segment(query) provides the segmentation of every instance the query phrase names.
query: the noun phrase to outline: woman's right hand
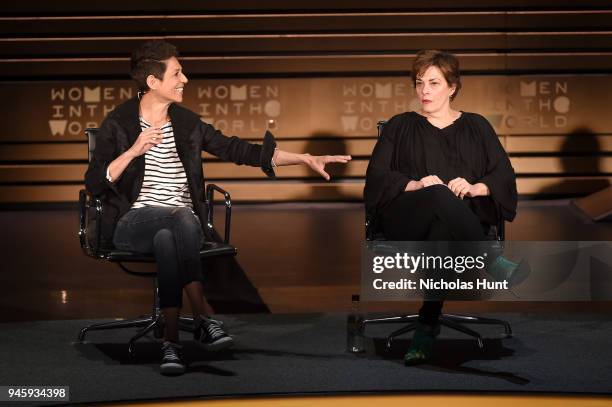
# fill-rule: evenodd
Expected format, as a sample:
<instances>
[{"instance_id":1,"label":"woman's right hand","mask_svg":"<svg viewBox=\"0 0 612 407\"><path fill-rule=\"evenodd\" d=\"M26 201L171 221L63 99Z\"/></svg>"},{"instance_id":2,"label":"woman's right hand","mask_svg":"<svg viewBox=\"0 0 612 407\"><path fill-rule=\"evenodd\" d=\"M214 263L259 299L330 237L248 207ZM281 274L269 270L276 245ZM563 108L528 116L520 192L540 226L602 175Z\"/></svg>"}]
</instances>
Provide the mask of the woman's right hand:
<instances>
[{"instance_id":1,"label":"woman's right hand","mask_svg":"<svg viewBox=\"0 0 612 407\"><path fill-rule=\"evenodd\" d=\"M438 176L434 175L429 175L425 177L424 177L419 181L422 185L422 188L427 187L434 185L440 184L444 184L443 182Z\"/></svg>"},{"instance_id":2,"label":"woman's right hand","mask_svg":"<svg viewBox=\"0 0 612 407\"><path fill-rule=\"evenodd\" d=\"M128 151L131 156L135 158L143 154L155 145L160 144L164 136L159 128L149 127L140 133L137 139L132 146Z\"/></svg>"},{"instance_id":3,"label":"woman's right hand","mask_svg":"<svg viewBox=\"0 0 612 407\"><path fill-rule=\"evenodd\" d=\"M414 191L430 186L438 184L444 184L440 178L435 175L430 175L425 177L424 177L417 181L413 180L408 183L405 189L406 192Z\"/></svg>"}]
</instances>

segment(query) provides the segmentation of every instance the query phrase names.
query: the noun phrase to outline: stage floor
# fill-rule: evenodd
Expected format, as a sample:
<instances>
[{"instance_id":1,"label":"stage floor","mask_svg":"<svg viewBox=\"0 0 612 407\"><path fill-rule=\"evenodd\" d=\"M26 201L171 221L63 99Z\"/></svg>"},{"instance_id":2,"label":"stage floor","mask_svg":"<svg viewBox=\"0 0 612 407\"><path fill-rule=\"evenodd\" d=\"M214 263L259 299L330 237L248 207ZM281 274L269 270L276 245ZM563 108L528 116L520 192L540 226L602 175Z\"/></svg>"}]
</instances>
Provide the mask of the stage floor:
<instances>
[{"instance_id":1,"label":"stage floor","mask_svg":"<svg viewBox=\"0 0 612 407\"><path fill-rule=\"evenodd\" d=\"M295 204L235 205L232 220L232 242L239 250L237 260L272 313L343 312L350 308L351 295L359 291L360 265L360 248L364 238L363 205L358 203L293 203ZM0 321L61 320L84 318L115 318L132 316L148 312L152 298L151 281L127 275L113 264L88 258L81 252L77 236L78 218L76 209L1 211L0 216L4 239L0 248L3 268L0 278L4 293L0 298ZM549 201L520 201L516 221L507 224L506 240L612 240L612 223L594 223L585 217L566 200ZM449 302L445 310L456 312L548 311L553 312L610 312L612 308L608 302L560 303L511 303ZM366 311L415 311L419 303L365 303ZM216 214L221 220L222 211L217 210ZM250 312L244 307L237 312ZM227 313L223 308L216 312Z\"/></svg>"},{"instance_id":2,"label":"stage floor","mask_svg":"<svg viewBox=\"0 0 612 407\"><path fill-rule=\"evenodd\" d=\"M488 316L505 318L514 326L513 338L500 339L501 330L497 327L481 327L486 346L481 351L473 339L444 328L436 343L436 352L431 362L415 367L404 367L403 356L409 344L409 336L398 338L389 353L384 348L384 338L392 326L372 326L367 329L366 352L357 355L346 352L346 315L340 313L318 314L268 314L219 316L237 340L233 349L217 353L206 353L194 344L186 333L182 338L188 371L180 377L165 377L159 374L160 346L149 336L136 343L136 356L132 360L128 355L127 342L134 330L89 332L84 343L74 343L79 329L92 321L80 320L0 323L0 383L7 385L53 385L70 386L70 401L78 403L171 399L292 395L298 396L376 394L455 392L533 395L540 394L584 394L609 396L612 392L612 366L609 359L612 324L608 314L548 315L529 313L484 314Z\"/></svg>"},{"instance_id":3,"label":"stage floor","mask_svg":"<svg viewBox=\"0 0 612 407\"><path fill-rule=\"evenodd\" d=\"M358 393L420 393L401 400L416 403L414 396L432 398L439 392L512 394L500 402L524 403L540 394L603 395L602 399L590 398L591 406L608 404L612 374L609 355L612 302L548 303L496 302L448 302L444 310L500 317L511 321L515 336L500 340L498 327L482 327L486 350L479 351L474 340L445 329L436 345L436 358L424 366L405 368L401 358L408 345L408 336L398 339L391 352L384 352L384 337L392 327L373 326L368 329L367 353L356 355L346 353L346 312L350 306L351 295L359 291L360 246L363 240L363 212L361 204L279 204L271 205L239 205L234 208L232 241L239 249L238 261L272 314L221 316L238 342L233 350L213 355L201 351L185 336L185 353L191 365L186 375L172 379L159 375L159 346L150 336L138 342L136 359L129 359L126 343L133 330L91 332L83 344L74 343L79 329L93 320L131 317L149 312L152 299L151 281L127 275L115 265L86 257L80 250L77 235L77 212L73 209L0 212L5 239L2 246L3 270L0 276L3 291L0 302L0 383L22 385L70 385L72 402L145 401L228 397L258 397L254 405L269 405L270 395L326 396L288 400L278 405L324 405L327 395L339 403L352 401L339 396ZM521 201L516 221L507 225L507 240L612 240L612 223L592 223L566 201ZM419 303L390 302L361 304L364 312L417 311ZM454 406L463 401L452 398Z\"/></svg>"}]
</instances>

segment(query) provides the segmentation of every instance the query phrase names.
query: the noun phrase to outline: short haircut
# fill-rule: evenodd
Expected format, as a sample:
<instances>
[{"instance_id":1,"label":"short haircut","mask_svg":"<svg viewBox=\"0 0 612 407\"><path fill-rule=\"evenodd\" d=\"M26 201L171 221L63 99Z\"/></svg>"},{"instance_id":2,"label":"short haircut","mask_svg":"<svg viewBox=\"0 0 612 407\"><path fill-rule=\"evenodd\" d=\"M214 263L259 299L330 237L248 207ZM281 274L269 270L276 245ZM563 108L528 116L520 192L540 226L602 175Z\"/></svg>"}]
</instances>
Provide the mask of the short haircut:
<instances>
[{"instance_id":1,"label":"short haircut","mask_svg":"<svg viewBox=\"0 0 612 407\"><path fill-rule=\"evenodd\" d=\"M146 80L150 74L159 79L162 80L167 67L164 61L172 57L178 57L178 52L175 46L163 40L152 40L144 43L132 52L130 64L131 63L130 75L136 81L139 92L145 92L149 90Z\"/></svg>"},{"instance_id":2,"label":"short haircut","mask_svg":"<svg viewBox=\"0 0 612 407\"><path fill-rule=\"evenodd\" d=\"M436 50L420 50L417 54L412 66L411 77L414 85L416 88L416 80L422 76L429 67L434 66L438 68L441 72L449 86L455 86L455 90L450 97L450 100L454 100L462 86L461 84L458 59L452 54L447 52Z\"/></svg>"}]
</instances>

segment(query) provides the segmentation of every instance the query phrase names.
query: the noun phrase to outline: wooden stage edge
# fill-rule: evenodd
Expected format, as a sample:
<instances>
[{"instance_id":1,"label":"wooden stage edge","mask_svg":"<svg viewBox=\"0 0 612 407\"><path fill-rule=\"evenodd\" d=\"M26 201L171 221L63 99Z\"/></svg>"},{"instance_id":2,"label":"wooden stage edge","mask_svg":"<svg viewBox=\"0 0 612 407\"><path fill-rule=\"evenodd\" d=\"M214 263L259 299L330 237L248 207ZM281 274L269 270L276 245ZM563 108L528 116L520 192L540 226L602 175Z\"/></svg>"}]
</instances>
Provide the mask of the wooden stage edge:
<instances>
[{"instance_id":1,"label":"wooden stage edge","mask_svg":"<svg viewBox=\"0 0 612 407\"><path fill-rule=\"evenodd\" d=\"M355 407L368 407L379 404L388 407L403 407L407 405L468 407L488 407L492 405L499 407L515 407L518 403L523 407L540 407L544 406L567 407L573 406L594 407L612 406L612 397L561 395L518 395L514 394L500 395L476 395L464 394L458 395L450 394L446 395L436 394L420 394L418 395L376 395L291 397L237 398L206 400L181 401L177 402L165 401L144 403L112 404L113 406L150 407L172 406L177 407L196 407L200 406L213 407L306 407L314 406Z\"/></svg>"}]
</instances>

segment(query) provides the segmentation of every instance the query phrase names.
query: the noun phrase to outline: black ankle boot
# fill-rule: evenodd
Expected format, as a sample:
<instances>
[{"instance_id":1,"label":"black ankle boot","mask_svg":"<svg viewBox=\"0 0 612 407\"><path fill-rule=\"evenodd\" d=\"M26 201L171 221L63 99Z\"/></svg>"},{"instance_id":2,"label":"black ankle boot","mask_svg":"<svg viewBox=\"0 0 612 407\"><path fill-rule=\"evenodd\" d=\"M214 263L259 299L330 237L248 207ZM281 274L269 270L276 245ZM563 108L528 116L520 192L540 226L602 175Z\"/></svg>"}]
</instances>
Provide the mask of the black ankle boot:
<instances>
[{"instance_id":1,"label":"black ankle boot","mask_svg":"<svg viewBox=\"0 0 612 407\"><path fill-rule=\"evenodd\" d=\"M430 325L418 322L408 351L404 356L404 361L406 366L410 366L426 362L426 361L430 360L433 354L433 349L436 337L440 332L440 324Z\"/></svg>"}]
</instances>

